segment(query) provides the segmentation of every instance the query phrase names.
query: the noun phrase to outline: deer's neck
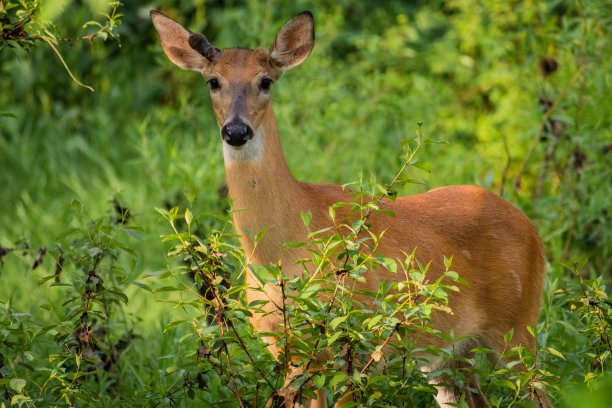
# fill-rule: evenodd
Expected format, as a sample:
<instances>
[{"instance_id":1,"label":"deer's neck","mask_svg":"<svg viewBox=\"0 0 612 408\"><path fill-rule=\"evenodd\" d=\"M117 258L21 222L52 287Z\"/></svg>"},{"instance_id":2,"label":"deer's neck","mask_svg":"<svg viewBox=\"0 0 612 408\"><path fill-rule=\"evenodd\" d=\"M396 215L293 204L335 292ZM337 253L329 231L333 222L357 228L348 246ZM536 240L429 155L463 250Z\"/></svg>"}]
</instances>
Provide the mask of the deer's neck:
<instances>
[{"instance_id":1,"label":"deer's neck","mask_svg":"<svg viewBox=\"0 0 612 408\"><path fill-rule=\"evenodd\" d=\"M281 245L286 242L305 239L305 230L300 220L299 212L308 207L305 199L305 195L300 183L293 178L286 164L277 130L274 116L271 106L269 106L260 127L255 130L255 136L240 151L224 144L224 158L229 194L233 204L233 219L249 262L265 264L283 259L283 264L291 261ZM258 243L254 244L252 236L266 230L267 231Z\"/></svg>"}]
</instances>

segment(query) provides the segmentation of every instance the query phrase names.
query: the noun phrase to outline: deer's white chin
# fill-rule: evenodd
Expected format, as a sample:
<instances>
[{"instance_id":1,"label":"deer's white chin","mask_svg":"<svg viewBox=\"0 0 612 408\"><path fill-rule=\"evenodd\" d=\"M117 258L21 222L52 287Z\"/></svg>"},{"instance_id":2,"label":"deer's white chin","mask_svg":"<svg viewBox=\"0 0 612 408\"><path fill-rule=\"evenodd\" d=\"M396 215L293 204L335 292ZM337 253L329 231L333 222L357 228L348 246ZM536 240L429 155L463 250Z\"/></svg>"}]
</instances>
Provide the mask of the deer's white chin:
<instances>
[{"instance_id":1,"label":"deer's white chin","mask_svg":"<svg viewBox=\"0 0 612 408\"><path fill-rule=\"evenodd\" d=\"M260 126L256 131L252 139L246 142L243 146L237 147L232 146L224 142L223 145L223 154L226 165L250 161L257 161L261 159L263 155L264 143L264 135L263 130Z\"/></svg>"}]
</instances>

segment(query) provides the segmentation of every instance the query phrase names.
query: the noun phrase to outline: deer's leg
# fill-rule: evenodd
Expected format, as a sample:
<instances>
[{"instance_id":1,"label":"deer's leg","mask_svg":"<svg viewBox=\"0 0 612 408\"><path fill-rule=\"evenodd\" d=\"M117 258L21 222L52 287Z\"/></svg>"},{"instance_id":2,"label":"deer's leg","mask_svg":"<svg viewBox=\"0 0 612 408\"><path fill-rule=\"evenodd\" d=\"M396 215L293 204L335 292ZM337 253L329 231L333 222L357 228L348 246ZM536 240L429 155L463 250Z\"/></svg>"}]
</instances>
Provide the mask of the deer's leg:
<instances>
[{"instance_id":1,"label":"deer's leg","mask_svg":"<svg viewBox=\"0 0 612 408\"><path fill-rule=\"evenodd\" d=\"M275 394L266 404L266 408L280 407L289 408L327 408L326 397L324 390L317 391L317 398L312 400L305 399L301 394L299 387L294 384L296 379L303 374L303 369L294 366L285 378L285 386Z\"/></svg>"},{"instance_id":2,"label":"deer's leg","mask_svg":"<svg viewBox=\"0 0 612 408\"><path fill-rule=\"evenodd\" d=\"M442 367L446 367L465 372L467 384L461 389L456 389L452 384L451 379L447 376L441 376L430 381L430 383L436 387L438 391L434 398L441 408L450 408L455 406L460 400L463 395L467 404L470 408L486 408L490 406L479 385L475 374L471 370L471 365L465 362L464 359L474 357L470 350L479 344L475 338L471 338L461 342L455 346L455 358L443 364L440 360L433 359L432 364L421 367L422 371L427 373L434 369Z\"/></svg>"}]
</instances>

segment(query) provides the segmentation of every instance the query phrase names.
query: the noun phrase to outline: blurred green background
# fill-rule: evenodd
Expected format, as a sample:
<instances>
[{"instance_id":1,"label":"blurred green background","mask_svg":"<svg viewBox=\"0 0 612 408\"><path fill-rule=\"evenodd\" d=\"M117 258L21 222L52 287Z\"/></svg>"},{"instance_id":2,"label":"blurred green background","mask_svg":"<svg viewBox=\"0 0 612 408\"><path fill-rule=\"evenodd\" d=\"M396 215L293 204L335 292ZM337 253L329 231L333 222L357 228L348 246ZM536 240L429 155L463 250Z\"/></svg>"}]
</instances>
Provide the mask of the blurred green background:
<instances>
[{"instance_id":1,"label":"blurred green background","mask_svg":"<svg viewBox=\"0 0 612 408\"><path fill-rule=\"evenodd\" d=\"M610 221L612 144L612 5L606 0L497 1L493 0L375 1L201 0L125 1L121 11L120 42L76 39L87 33L82 24L110 10L106 1L44 1L35 22L48 21L60 40L57 47L74 76L95 89L93 93L73 82L51 48L41 41L28 48L4 46L0 51L0 247L33 249L29 252L2 257L0 269L0 299L44 322L49 313L39 305L60 296L39 279L54 270L53 250L39 269L30 270L38 247L52 247L66 229L79 224L72 200L81 202L85 219L111 213L116 201L130 210L131 222L141 238L128 241L136 256L125 264L131 279L164 268L167 262L160 236L169 230L154 209L186 204L185 191L196 195L192 206L204 224L217 222L204 214L224 214L227 203L219 193L224 181L221 141L202 76L175 68L163 55L147 13L154 7L194 30L201 32L218 48L238 46L269 48L277 30L294 15L307 8L315 15L317 41L313 53L303 65L287 72L274 89L275 111L288 165L299 180L345 183L372 176L387 182L400 166L401 142L415 137L419 122L426 137L447 143L428 145L419 158L430 163L431 173L413 172L424 184L404 186L401 195L449 184L478 184L494 190L524 211L536 223L545 243L550 266L544 305L541 342L565 353L581 354L591 350L594 341L583 330L584 319L572 312L568 287L580 288L580 280L599 279L603 299L611 276L612 226ZM130 288L128 314L138 317L137 331L145 336L157 337L165 321L178 312L156 302L164 296ZM581 384L593 369L587 355L561 359L548 355L548 368L569 384ZM579 273L572 273L562 266L588 256L589 260Z\"/></svg>"}]
</instances>

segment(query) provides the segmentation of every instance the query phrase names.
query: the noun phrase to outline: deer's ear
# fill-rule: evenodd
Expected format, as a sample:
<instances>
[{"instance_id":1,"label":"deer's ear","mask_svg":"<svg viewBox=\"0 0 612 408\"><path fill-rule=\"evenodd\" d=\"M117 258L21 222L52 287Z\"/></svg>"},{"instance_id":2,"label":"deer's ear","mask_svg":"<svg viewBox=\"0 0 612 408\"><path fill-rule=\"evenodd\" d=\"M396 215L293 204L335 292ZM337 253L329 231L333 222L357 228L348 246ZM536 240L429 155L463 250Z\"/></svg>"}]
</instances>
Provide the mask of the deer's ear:
<instances>
[{"instance_id":1,"label":"deer's ear","mask_svg":"<svg viewBox=\"0 0 612 408\"><path fill-rule=\"evenodd\" d=\"M159 35L162 47L169 60L181 68L201 71L220 51L211 45L202 34L193 34L188 30L165 15L153 9L150 13L151 20Z\"/></svg>"},{"instance_id":2,"label":"deer's ear","mask_svg":"<svg viewBox=\"0 0 612 408\"><path fill-rule=\"evenodd\" d=\"M296 66L302 63L308 56L312 50L315 42L314 23L313 15L308 11L304 11L296 16L284 25L277 34L274 43L269 51L272 61L282 70Z\"/></svg>"}]
</instances>

